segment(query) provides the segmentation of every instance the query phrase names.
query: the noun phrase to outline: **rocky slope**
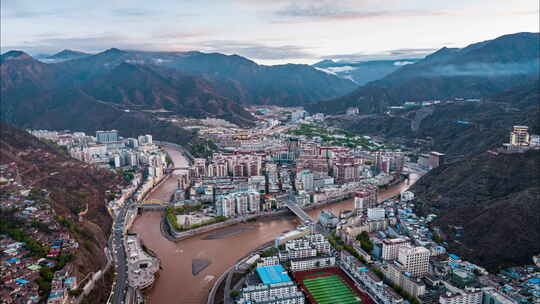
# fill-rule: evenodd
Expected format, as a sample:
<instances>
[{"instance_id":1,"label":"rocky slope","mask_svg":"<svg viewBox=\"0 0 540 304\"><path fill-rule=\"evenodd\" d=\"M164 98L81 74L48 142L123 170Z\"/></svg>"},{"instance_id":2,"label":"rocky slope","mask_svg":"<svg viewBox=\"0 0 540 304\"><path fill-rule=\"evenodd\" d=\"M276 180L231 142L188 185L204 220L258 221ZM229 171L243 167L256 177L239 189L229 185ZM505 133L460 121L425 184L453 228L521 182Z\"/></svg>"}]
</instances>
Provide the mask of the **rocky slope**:
<instances>
[{"instance_id":1,"label":"rocky slope","mask_svg":"<svg viewBox=\"0 0 540 304\"><path fill-rule=\"evenodd\" d=\"M474 262L492 269L510 265L531 263L531 257L540 251L540 151L531 151L523 154L505 154L493 155L485 153L450 165L443 166L433 170L419 180L411 189L417 196L417 207L422 214L434 213L438 215L433 225L441 229L445 238L449 243L450 250L457 253Z\"/></svg>"}]
</instances>

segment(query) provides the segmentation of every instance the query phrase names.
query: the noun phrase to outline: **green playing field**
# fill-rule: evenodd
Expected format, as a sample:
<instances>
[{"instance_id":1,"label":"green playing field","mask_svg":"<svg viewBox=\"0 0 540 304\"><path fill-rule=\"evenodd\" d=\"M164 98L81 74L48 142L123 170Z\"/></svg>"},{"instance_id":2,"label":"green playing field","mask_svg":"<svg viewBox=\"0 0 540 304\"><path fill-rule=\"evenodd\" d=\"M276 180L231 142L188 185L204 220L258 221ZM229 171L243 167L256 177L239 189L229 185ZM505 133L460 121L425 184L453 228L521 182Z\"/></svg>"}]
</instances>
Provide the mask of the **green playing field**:
<instances>
[{"instance_id":1,"label":"green playing field","mask_svg":"<svg viewBox=\"0 0 540 304\"><path fill-rule=\"evenodd\" d=\"M306 279L302 282L318 304L352 304L361 302L361 301L340 277L335 275Z\"/></svg>"}]
</instances>

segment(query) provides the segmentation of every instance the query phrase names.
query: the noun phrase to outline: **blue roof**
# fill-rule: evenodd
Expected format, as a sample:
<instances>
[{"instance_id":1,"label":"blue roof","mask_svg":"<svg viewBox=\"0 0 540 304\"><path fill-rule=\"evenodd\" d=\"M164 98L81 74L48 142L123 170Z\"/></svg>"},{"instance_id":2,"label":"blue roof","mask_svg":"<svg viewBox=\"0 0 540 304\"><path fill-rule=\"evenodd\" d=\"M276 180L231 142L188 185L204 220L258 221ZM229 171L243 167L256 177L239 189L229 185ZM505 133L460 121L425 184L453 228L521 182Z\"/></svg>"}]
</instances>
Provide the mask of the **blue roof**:
<instances>
[{"instance_id":1,"label":"blue roof","mask_svg":"<svg viewBox=\"0 0 540 304\"><path fill-rule=\"evenodd\" d=\"M21 284L25 284L29 283L29 281L22 279L18 279L17 278L16 283Z\"/></svg>"},{"instance_id":2,"label":"blue roof","mask_svg":"<svg viewBox=\"0 0 540 304\"><path fill-rule=\"evenodd\" d=\"M7 263L11 264L16 263L21 260L18 258L11 258L7 260Z\"/></svg>"},{"instance_id":3,"label":"blue roof","mask_svg":"<svg viewBox=\"0 0 540 304\"><path fill-rule=\"evenodd\" d=\"M448 254L449 257L454 260L460 260L460 257L454 254Z\"/></svg>"},{"instance_id":4,"label":"blue roof","mask_svg":"<svg viewBox=\"0 0 540 304\"><path fill-rule=\"evenodd\" d=\"M528 282L532 284L540 284L540 278L531 278L533 279L529 279Z\"/></svg>"},{"instance_id":5,"label":"blue roof","mask_svg":"<svg viewBox=\"0 0 540 304\"><path fill-rule=\"evenodd\" d=\"M273 265L270 266L257 267L256 270L262 282L266 285L286 282L290 282L291 280L282 265Z\"/></svg>"}]
</instances>

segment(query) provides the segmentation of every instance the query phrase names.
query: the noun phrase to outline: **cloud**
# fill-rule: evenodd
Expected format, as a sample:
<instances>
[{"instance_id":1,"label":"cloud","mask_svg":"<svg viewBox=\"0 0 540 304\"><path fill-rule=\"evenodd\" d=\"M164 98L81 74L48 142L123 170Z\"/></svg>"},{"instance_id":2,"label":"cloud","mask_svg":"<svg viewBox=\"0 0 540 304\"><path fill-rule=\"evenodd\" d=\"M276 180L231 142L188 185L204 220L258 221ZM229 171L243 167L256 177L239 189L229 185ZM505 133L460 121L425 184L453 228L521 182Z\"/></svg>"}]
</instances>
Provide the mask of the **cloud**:
<instances>
[{"instance_id":1,"label":"cloud","mask_svg":"<svg viewBox=\"0 0 540 304\"><path fill-rule=\"evenodd\" d=\"M392 64L395 66L402 66L410 64L411 64L415 63L411 61L397 61Z\"/></svg>"},{"instance_id":2,"label":"cloud","mask_svg":"<svg viewBox=\"0 0 540 304\"><path fill-rule=\"evenodd\" d=\"M292 45L272 46L259 43L224 40L215 40L213 41L208 41L200 43L203 51L218 52L228 54L237 54L254 59L269 60L292 59L312 58L316 56L309 52L304 47Z\"/></svg>"},{"instance_id":3,"label":"cloud","mask_svg":"<svg viewBox=\"0 0 540 304\"><path fill-rule=\"evenodd\" d=\"M113 47L121 49L134 50L163 50L165 46L155 42L144 42L147 40L141 39L132 39L125 35L110 33L103 33L105 34L85 37L51 37L29 41L23 44L18 45L2 46L2 50L19 49L25 50L31 54L48 53L52 53L64 49L73 49L88 52L98 52Z\"/></svg>"},{"instance_id":4,"label":"cloud","mask_svg":"<svg viewBox=\"0 0 540 304\"><path fill-rule=\"evenodd\" d=\"M362 8L354 7L351 5L339 5L339 4L323 2L324 3L293 3L278 10L273 14L279 19L275 22L282 22L287 23L291 22L314 21L336 21L377 18L398 17L431 16L445 15L448 12L431 10L382 10L364 7Z\"/></svg>"},{"instance_id":5,"label":"cloud","mask_svg":"<svg viewBox=\"0 0 540 304\"><path fill-rule=\"evenodd\" d=\"M63 49L73 49L93 53L114 47L126 50L157 51L181 51L198 50L206 52L217 52L227 54L236 54L247 57L251 59L270 60L315 58L315 55L307 51L304 47L292 45L267 45L262 43L227 40L206 40L196 39L191 42L186 42L186 39L191 38L203 37L206 32L186 33L180 32L168 33L170 34L163 33L159 35L152 36L153 39L148 39L133 38L123 35L111 33L105 33L100 35L85 37L50 37L34 40L20 45L2 46L2 52L14 49L18 49L23 50L31 54L53 53Z\"/></svg>"},{"instance_id":6,"label":"cloud","mask_svg":"<svg viewBox=\"0 0 540 304\"><path fill-rule=\"evenodd\" d=\"M405 59L422 58L429 54L434 52L437 49L429 48L405 48L401 49L390 50L376 53L365 53L361 52L348 54L343 54L329 55L320 57L320 59L329 59L341 61L346 62L355 62L375 60L392 60Z\"/></svg>"},{"instance_id":7,"label":"cloud","mask_svg":"<svg viewBox=\"0 0 540 304\"><path fill-rule=\"evenodd\" d=\"M138 8L122 8L120 9L115 9L111 10L111 14L114 16L119 17L140 17L151 16L159 14L159 11L152 10L148 9Z\"/></svg>"}]
</instances>

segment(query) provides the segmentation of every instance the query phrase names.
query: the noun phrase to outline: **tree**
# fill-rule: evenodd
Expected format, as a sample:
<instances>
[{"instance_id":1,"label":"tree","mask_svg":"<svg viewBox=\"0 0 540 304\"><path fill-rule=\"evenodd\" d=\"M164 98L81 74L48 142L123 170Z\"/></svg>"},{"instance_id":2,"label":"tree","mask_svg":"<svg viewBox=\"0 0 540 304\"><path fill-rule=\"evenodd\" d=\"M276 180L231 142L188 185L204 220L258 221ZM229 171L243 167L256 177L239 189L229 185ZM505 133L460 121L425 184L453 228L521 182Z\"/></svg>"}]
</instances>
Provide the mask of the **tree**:
<instances>
[{"instance_id":1,"label":"tree","mask_svg":"<svg viewBox=\"0 0 540 304\"><path fill-rule=\"evenodd\" d=\"M229 294L230 297L234 298L240 295L240 291L236 290L231 290Z\"/></svg>"}]
</instances>

